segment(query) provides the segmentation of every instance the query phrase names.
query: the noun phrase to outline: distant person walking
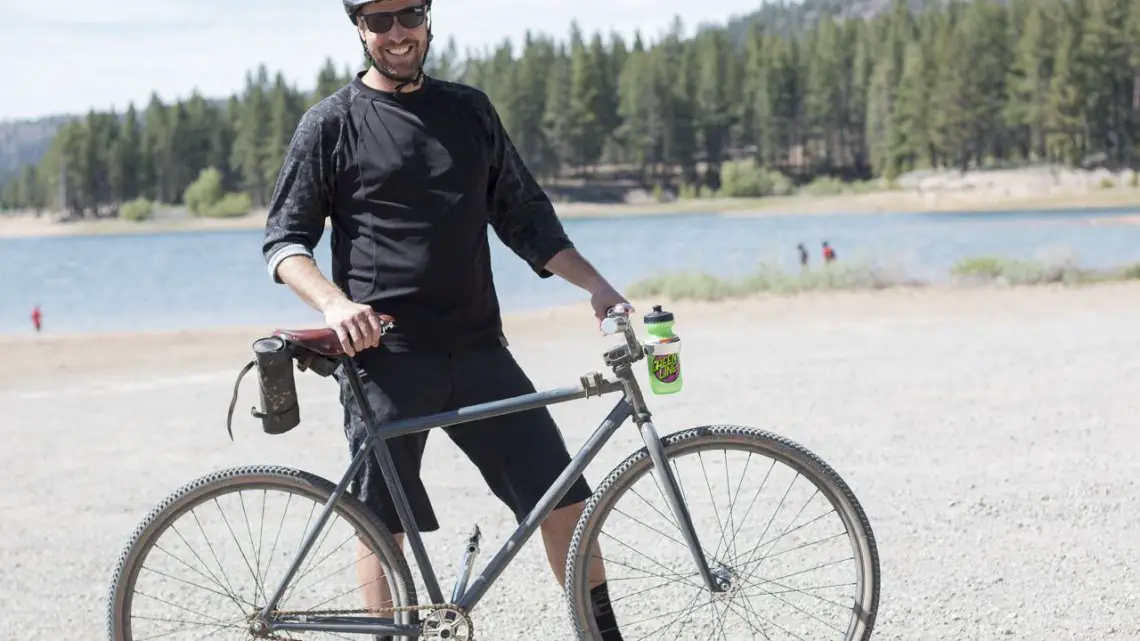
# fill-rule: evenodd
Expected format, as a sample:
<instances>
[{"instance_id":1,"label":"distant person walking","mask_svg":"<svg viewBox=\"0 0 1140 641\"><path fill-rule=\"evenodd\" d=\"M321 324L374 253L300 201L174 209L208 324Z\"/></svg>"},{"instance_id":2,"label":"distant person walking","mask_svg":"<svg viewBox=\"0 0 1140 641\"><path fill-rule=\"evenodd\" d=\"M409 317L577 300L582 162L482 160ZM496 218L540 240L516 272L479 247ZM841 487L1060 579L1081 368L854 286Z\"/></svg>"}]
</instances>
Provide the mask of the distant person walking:
<instances>
[{"instance_id":1,"label":"distant person walking","mask_svg":"<svg viewBox=\"0 0 1140 641\"><path fill-rule=\"evenodd\" d=\"M829 264L835 261L837 257L834 249L830 246L828 241L822 241L822 253L825 263Z\"/></svg>"},{"instance_id":2,"label":"distant person walking","mask_svg":"<svg viewBox=\"0 0 1140 641\"><path fill-rule=\"evenodd\" d=\"M31 315L32 323L36 332L39 333L42 331L42 311L38 302L33 308Z\"/></svg>"},{"instance_id":3,"label":"distant person walking","mask_svg":"<svg viewBox=\"0 0 1140 641\"><path fill-rule=\"evenodd\" d=\"M801 241L797 246L800 256L800 263L802 269L807 269L809 261L809 254L804 244Z\"/></svg>"}]
</instances>

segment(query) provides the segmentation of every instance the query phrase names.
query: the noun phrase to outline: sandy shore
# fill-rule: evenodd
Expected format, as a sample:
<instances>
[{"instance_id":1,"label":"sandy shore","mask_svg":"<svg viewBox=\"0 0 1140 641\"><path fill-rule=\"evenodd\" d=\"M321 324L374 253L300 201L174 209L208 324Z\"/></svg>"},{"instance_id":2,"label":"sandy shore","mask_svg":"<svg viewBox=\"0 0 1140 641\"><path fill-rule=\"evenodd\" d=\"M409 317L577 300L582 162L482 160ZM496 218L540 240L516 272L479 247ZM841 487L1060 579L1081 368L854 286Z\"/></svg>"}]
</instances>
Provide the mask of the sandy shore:
<instances>
[{"instance_id":1,"label":"sandy shore","mask_svg":"<svg viewBox=\"0 0 1140 641\"><path fill-rule=\"evenodd\" d=\"M1054 174L1045 168L1019 170L974 172L961 177L956 172L918 173L904 177L898 190L867 193L820 196L797 195L784 197L688 200L665 203L616 204L606 203L556 203L558 214L565 219L674 214L782 215L897 213L919 213L1140 207L1140 188L1131 187L1129 178L1104 172L1082 172L1063 170ZM0 216L0 238L76 235L260 229L264 226L265 211L257 211L246 216L228 219L199 219L183 215L169 216L141 223L112 219L61 224L48 215L38 217L29 214ZM1102 180L1112 180L1116 186L1106 189L1099 185Z\"/></svg>"},{"instance_id":2,"label":"sandy shore","mask_svg":"<svg viewBox=\"0 0 1140 641\"><path fill-rule=\"evenodd\" d=\"M1140 516L1134 508L1140 489L1140 393L1140 345L1135 336L1140 284L1117 284L1075 289L885 291L708 304L671 303L684 344L685 390L680 396L649 397L662 433L709 422L741 423L770 429L799 441L833 465L863 502L878 540L883 576L881 609L874 639L905 641L1061 638L1095 641L1140 638ZM25 640L102 639L106 591L121 547L145 512L184 481L236 464L269 462L298 467L335 479L346 461L334 388L322 378L300 376L304 424L286 436L265 437L247 411L257 395L252 377L244 384L232 444L225 435L224 420L234 376L249 357L248 345L264 328L176 334L11 338L0 340L6 366L0 370L0 466L5 470L0 527L0 594L9 606L0 638ZM451 584L464 535L476 521L485 533L483 564L509 533L513 520L452 443L441 435L429 441L425 479L444 525L426 541L446 590ZM529 544L475 613L477 639L569 639L560 598L536 540ZM516 354L541 388L573 384L579 374L601 368L600 352L613 341L598 337L585 305L510 317L507 324ZM607 398L554 407L571 449L579 448L610 406ZM639 443L636 430L623 430L586 475L594 485ZM645 551L661 547L660 536L636 540Z\"/></svg>"}]
</instances>

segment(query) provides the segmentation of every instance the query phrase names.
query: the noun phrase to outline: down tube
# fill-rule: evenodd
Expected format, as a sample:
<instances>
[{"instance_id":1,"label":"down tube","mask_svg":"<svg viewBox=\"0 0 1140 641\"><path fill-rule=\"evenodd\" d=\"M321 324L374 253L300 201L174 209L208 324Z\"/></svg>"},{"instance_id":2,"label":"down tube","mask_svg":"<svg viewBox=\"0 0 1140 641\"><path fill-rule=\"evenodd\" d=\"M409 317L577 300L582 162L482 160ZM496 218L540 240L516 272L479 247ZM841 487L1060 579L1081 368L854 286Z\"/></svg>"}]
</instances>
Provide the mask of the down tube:
<instances>
[{"instance_id":1,"label":"down tube","mask_svg":"<svg viewBox=\"0 0 1140 641\"><path fill-rule=\"evenodd\" d=\"M549 514L579 476L622 424L632 416L632 408L627 399L623 398L615 406L536 505L520 524L515 531L462 596L457 605L469 612L473 609Z\"/></svg>"}]
</instances>

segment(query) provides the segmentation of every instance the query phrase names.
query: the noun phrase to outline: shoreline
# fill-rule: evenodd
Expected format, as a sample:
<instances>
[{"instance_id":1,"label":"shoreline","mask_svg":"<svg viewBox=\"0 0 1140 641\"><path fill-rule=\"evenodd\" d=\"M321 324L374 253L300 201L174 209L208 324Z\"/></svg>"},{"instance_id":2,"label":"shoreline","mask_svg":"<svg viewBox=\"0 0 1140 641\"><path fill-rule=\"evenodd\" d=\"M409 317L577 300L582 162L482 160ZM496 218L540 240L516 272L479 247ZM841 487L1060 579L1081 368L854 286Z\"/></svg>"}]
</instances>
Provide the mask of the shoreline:
<instances>
[{"instance_id":1,"label":"shoreline","mask_svg":"<svg viewBox=\"0 0 1140 641\"><path fill-rule=\"evenodd\" d=\"M1031 194L1014 196L995 190L934 191L903 190L819 196L800 195L759 198L685 200L666 203L555 203L556 212L563 220L577 220L680 215L756 216L817 215L931 214L946 213L992 213L1028 210L1043 211L1140 209L1140 188L1117 187L1113 189L1078 191L1051 195ZM219 219L184 217L135 222L112 219L58 223L48 214L38 218L31 214L0 215L0 239L123 234L146 234L213 231L244 231L261 229L264 224L264 209L241 217ZM1091 224L1140 224L1139 216L1092 219Z\"/></svg>"},{"instance_id":2,"label":"shoreline","mask_svg":"<svg viewBox=\"0 0 1140 641\"><path fill-rule=\"evenodd\" d=\"M658 303L677 315L677 334L685 336L685 329L715 321L739 330L741 335L791 324L822 323L836 328L853 322L871 323L907 317L912 322L926 322L935 319L1001 316L1009 308L1031 308L1045 315L1056 311L1058 303L1068 309L1087 310L1123 299L1140 300L1140 281L1117 281L1078 286L1048 285L1024 286L935 286L920 288L807 292L794 295L764 294L716 301L672 300L666 297L630 297L635 307L635 325L640 337L644 330L640 317ZM320 319L314 316L312 322L259 326L240 325L183 330L0 334L0 345L9 366L0 370L0 390L13 392L47 386L64 387L96 381L113 385L115 381L173 374L191 376L229 372L234 376L252 357L251 344L279 327L293 329L322 327ZM587 302L502 315L504 331L513 346L547 344L553 334L569 340L591 340L597 351L595 369L602 372L601 353L620 338L600 335ZM556 354L555 346L542 349Z\"/></svg>"}]
</instances>

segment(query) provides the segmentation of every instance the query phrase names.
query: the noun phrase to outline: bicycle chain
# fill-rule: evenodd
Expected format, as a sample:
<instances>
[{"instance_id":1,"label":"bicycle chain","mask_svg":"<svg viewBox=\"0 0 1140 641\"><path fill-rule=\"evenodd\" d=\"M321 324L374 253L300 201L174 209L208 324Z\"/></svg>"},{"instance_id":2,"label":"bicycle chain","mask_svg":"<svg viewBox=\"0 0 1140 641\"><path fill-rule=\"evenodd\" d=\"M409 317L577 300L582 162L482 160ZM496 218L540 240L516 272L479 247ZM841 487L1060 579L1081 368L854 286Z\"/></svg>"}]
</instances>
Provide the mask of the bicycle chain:
<instances>
[{"instance_id":1,"label":"bicycle chain","mask_svg":"<svg viewBox=\"0 0 1140 641\"><path fill-rule=\"evenodd\" d=\"M466 612L459 605L452 603L444 604L426 604L411 606L400 606L381 608L366 608L323 610L275 610L269 613L273 616L330 616L360 614L392 614L408 612L418 612L427 610L448 609L454 610L466 616ZM273 632L265 638L277 641L296 641L291 637L282 637Z\"/></svg>"}]
</instances>

